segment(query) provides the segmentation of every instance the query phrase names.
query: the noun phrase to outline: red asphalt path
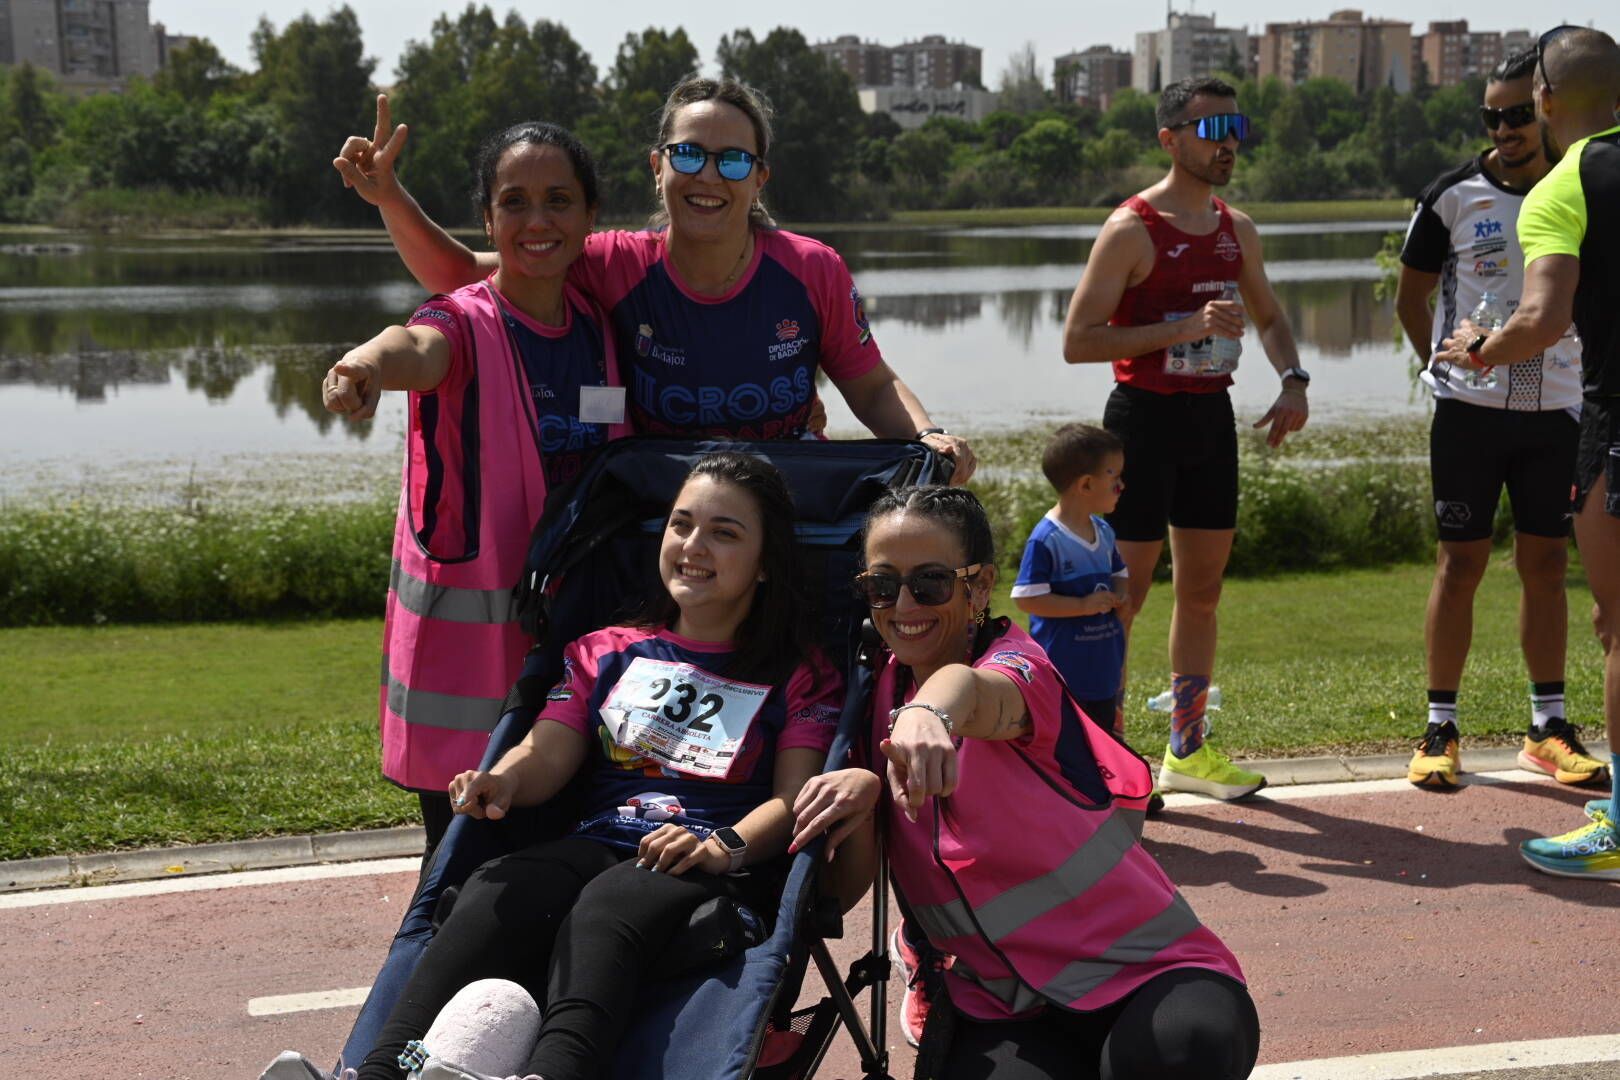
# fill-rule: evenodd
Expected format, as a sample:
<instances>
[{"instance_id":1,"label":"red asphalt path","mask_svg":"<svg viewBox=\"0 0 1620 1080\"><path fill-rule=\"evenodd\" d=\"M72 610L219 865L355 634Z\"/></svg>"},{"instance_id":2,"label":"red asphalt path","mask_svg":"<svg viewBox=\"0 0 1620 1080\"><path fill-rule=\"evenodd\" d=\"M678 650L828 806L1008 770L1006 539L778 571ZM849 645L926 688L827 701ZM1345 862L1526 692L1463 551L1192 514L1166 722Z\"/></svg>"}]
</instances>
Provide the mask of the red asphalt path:
<instances>
[{"instance_id":1,"label":"red asphalt path","mask_svg":"<svg viewBox=\"0 0 1620 1080\"><path fill-rule=\"evenodd\" d=\"M1389 783L1285 789L1241 805L1178 804L1147 826L1146 841L1205 921L1225 938L1245 968L1262 1020L1262 1063L1618 1033L1620 1014L1609 1006L1620 983L1620 884L1548 878L1524 865L1513 845L1529 836L1575 826L1587 793L1529 780L1475 785L1445 795ZM119 898L89 889L81 902L15 906L47 895L0 897L0 1044L9 1074L39 1080L97 1075L172 1080L254 1076L283 1048L296 1048L330 1064L357 1011L353 1005L272 1016L249 1016L249 999L352 988L369 983L408 899L414 874L396 872ZM853 1047L842 1035L820 1076L857 1077ZM870 923L854 916L834 951L845 961L867 944ZM911 1057L890 1023L893 1075L909 1076ZM821 994L812 976L802 1000Z\"/></svg>"}]
</instances>

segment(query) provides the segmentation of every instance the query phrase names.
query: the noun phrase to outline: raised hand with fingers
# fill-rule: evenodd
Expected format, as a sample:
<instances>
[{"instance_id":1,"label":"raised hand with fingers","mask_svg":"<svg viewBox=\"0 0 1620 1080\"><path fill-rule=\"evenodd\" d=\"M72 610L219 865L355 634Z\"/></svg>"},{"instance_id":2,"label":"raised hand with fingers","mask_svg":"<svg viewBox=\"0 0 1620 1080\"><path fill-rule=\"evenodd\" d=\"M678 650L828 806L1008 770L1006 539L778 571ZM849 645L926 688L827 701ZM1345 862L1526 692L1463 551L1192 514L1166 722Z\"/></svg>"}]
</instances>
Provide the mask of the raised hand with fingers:
<instances>
[{"instance_id":1,"label":"raised hand with fingers","mask_svg":"<svg viewBox=\"0 0 1620 1080\"><path fill-rule=\"evenodd\" d=\"M936 795L948 796L956 789L958 778L957 750L950 733L936 712L911 703L896 714L889 738L882 740L879 745L880 752L888 759L888 777L892 796L913 822L927 799Z\"/></svg>"},{"instance_id":2,"label":"raised hand with fingers","mask_svg":"<svg viewBox=\"0 0 1620 1080\"><path fill-rule=\"evenodd\" d=\"M380 206L401 196L402 191L394 172L394 164L408 137L408 127L404 124L392 127L387 94L378 94L376 125L371 139L356 135L347 138L333 164L343 180L344 185L353 189L370 204Z\"/></svg>"},{"instance_id":3,"label":"raised hand with fingers","mask_svg":"<svg viewBox=\"0 0 1620 1080\"><path fill-rule=\"evenodd\" d=\"M827 833L824 856L830 862L839 845L872 816L881 790L881 781L877 774L863 768L850 768L819 775L812 778L801 788L793 806L795 817L793 825L794 835L788 849L792 854L821 834Z\"/></svg>"},{"instance_id":4,"label":"raised hand with fingers","mask_svg":"<svg viewBox=\"0 0 1620 1080\"><path fill-rule=\"evenodd\" d=\"M459 774L451 780L448 791L454 813L482 819L499 820L506 816L517 790L517 780L510 774L469 770Z\"/></svg>"}]
</instances>

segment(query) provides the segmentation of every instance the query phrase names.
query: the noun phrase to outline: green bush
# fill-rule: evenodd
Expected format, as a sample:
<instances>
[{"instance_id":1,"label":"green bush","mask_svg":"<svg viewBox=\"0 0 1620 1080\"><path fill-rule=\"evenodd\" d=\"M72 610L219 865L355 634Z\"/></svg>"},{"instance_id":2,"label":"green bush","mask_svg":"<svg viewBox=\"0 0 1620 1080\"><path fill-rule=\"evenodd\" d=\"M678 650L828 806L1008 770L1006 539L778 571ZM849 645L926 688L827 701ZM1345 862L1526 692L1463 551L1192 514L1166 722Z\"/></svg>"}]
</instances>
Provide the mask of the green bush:
<instances>
[{"instance_id":1,"label":"green bush","mask_svg":"<svg viewBox=\"0 0 1620 1080\"><path fill-rule=\"evenodd\" d=\"M0 519L0 626L103 622L192 621L287 615L351 615L379 613L387 586L393 523L393 503L376 501L341 505L273 505L173 508L134 507L92 502L8 507Z\"/></svg>"}]
</instances>

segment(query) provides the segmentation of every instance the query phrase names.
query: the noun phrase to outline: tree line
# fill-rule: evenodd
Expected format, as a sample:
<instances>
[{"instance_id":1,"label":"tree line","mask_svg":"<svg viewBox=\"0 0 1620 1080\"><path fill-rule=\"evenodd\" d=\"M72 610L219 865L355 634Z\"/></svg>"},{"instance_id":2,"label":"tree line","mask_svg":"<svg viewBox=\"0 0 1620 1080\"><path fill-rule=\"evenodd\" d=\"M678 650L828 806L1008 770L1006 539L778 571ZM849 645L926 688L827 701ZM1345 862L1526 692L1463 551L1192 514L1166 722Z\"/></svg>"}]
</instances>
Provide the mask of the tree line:
<instances>
[{"instance_id":1,"label":"tree line","mask_svg":"<svg viewBox=\"0 0 1620 1080\"><path fill-rule=\"evenodd\" d=\"M329 162L346 135L372 130L376 60L365 56L358 20L346 5L319 19L307 14L279 29L262 19L251 38L254 71L236 69L204 38L176 51L153 80L134 80L123 93L73 96L28 64L0 71L0 221L52 224L150 223L154 214L202 215L209 223L355 225L374 221L370 210L342 188ZM908 132L884 114L864 115L849 77L789 27L759 37L744 28L721 38L713 67L763 90L776 112L767 203L787 221L872 219L897 209L1109 204L1135 189L1169 164L1155 140L1154 101L1136 91L1120 91L1106 111L1055 101L1031 55L1015 58L1001 79L1003 109L975 123L939 116ZM470 4L456 16L443 15L401 55L392 99L394 116L412 127L399 173L431 215L450 224L473 224L471 163L478 142L493 130L527 119L548 119L575 129L598 157L605 216L632 221L652 209L653 191L645 160L664 95L678 79L703 65L684 28L628 33L603 74L562 24ZM1481 144L1478 82L1399 95L1387 87L1362 95L1336 80L1316 79L1294 86L1233 77L1241 108L1257 121L1258 136L1240 157L1231 194L1239 198L1289 200L1413 194L1440 170Z\"/></svg>"}]
</instances>

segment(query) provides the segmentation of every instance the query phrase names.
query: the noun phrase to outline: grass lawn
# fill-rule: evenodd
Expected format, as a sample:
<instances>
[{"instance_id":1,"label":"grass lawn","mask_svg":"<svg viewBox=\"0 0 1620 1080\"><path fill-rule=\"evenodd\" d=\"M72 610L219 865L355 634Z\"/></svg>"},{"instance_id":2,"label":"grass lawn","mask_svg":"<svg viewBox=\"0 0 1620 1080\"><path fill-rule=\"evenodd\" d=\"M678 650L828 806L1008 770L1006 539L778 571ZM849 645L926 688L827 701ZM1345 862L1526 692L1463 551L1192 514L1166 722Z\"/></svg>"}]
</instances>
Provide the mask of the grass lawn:
<instances>
[{"instance_id":1,"label":"grass lawn","mask_svg":"<svg viewBox=\"0 0 1620 1080\"><path fill-rule=\"evenodd\" d=\"M379 778L375 718L380 625L375 619L268 623L0 630L0 821L0 859L394 824L414 819L416 801ZM1425 713L1421 619L1431 569L1411 564L1387 569L1232 581L1226 586L1218 676L1227 706L1216 717L1217 744L1237 755L1268 756L1403 749L1422 728ZM1465 754L1470 741L1511 742L1527 721L1526 679L1516 643L1516 582L1506 556L1500 553L1478 596L1475 639L1460 708ZM1165 649L1170 600L1168 584L1157 586L1137 627L1129 737L1152 757L1167 739L1167 716L1143 709L1144 698L1168 685ZM1600 742L1599 653L1589 630L1590 594L1580 581L1570 588L1570 715ZM1012 611L1003 582L997 610Z\"/></svg>"}]
</instances>

